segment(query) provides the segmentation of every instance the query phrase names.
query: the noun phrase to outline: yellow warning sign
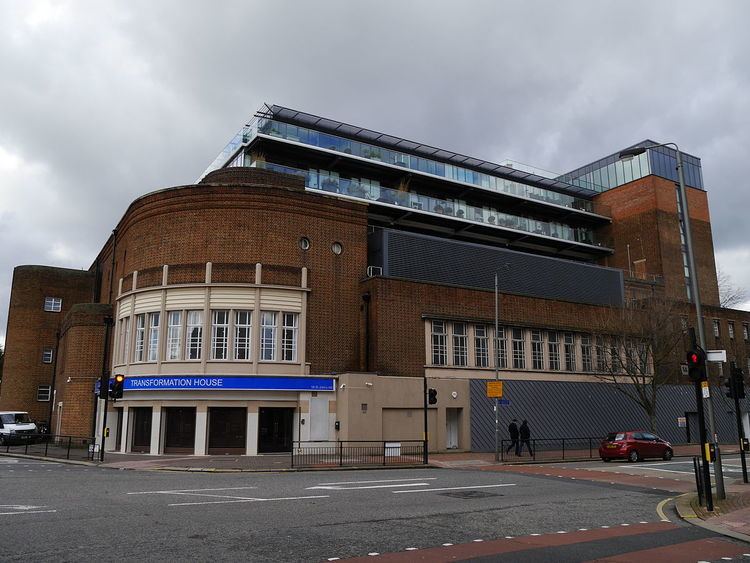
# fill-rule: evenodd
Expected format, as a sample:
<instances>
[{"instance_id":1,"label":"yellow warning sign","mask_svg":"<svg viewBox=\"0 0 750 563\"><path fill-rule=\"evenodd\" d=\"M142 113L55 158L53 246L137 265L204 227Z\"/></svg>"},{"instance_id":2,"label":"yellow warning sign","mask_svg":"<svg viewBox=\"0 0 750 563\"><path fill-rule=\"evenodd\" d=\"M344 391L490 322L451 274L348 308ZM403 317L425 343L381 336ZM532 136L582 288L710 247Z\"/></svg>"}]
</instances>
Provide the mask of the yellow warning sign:
<instances>
[{"instance_id":1,"label":"yellow warning sign","mask_svg":"<svg viewBox=\"0 0 750 563\"><path fill-rule=\"evenodd\" d=\"M503 398L503 381L487 381L486 393L488 398Z\"/></svg>"}]
</instances>

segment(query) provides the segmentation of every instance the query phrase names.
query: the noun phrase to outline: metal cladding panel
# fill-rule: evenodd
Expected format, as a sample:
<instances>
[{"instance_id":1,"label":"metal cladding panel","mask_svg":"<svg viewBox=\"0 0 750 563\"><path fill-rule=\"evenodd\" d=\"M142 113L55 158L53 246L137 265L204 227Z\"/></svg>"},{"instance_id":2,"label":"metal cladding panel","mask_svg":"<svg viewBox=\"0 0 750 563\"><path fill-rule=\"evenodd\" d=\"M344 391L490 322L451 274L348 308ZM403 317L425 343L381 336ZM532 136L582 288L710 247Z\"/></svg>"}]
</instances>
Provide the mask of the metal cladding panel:
<instances>
[{"instance_id":1,"label":"metal cladding panel","mask_svg":"<svg viewBox=\"0 0 750 563\"><path fill-rule=\"evenodd\" d=\"M595 437L599 439L611 431L649 429L649 420L642 408L611 384L537 381L504 381L504 397L510 401L510 405L500 407L500 439L509 440L507 426L514 417L519 421L528 420L532 439L549 439ZM678 425L677 418L696 412L695 392L693 385L669 385L661 388L657 398L656 433L664 439L677 444L687 442L687 429ZM473 451L494 451L494 400L486 398L486 380L472 380L470 384L471 394L471 439ZM711 392L715 415L716 427L720 442L735 442L737 438L733 402L722 394L722 389L712 388ZM742 412L746 411L750 400L740 401ZM592 446L598 449L598 441ZM694 433L691 441L696 441Z\"/></svg>"},{"instance_id":2,"label":"metal cladding panel","mask_svg":"<svg viewBox=\"0 0 750 563\"><path fill-rule=\"evenodd\" d=\"M494 273L498 273L499 291L536 297L599 305L622 305L624 298L623 276L620 270L568 260L515 251L506 249L395 230L382 230L382 250L379 254L383 267L383 273L388 276L414 280L494 290Z\"/></svg>"}]
</instances>

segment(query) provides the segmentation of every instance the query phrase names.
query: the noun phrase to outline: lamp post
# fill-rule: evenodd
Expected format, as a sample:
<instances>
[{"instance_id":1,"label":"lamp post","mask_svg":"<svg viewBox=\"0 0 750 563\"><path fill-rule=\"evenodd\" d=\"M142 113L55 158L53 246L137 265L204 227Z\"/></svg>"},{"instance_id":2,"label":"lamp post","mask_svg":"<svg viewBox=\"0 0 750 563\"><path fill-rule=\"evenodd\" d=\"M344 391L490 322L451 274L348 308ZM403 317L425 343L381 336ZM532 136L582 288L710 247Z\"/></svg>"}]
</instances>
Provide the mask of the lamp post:
<instances>
[{"instance_id":1,"label":"lamp post","mask_svg":"<svg viewBox=\"0 0 750 563\"><path fill-rule=\"evenodd\" d=\"M619 159L628 159L644 153L649 149L668 146L674 147L676 154L676 167L678 175L679 190L678 191L684 229L686 253L690 272L690 285L697 318L697 328L699 343L702 349L706 350L706 343L698 281L698 274L696 269L692 243L691 224L684 181L682 157L678 144L671 142L644 147L635 147L621 151L619 155ZM721 499L725 498L721 459L715 425L713 409L711 399L710 397L705 401L711 438L716 454L714 464L714 472L716 480L717 497ZM707 483L710 492L710 478ZM706 460L705 450L702 457Z\"/></svg>"},{"instance_id":2,"label":"lamp post","mask_svg":"<svg viewBox=\"0 0 750 563\"><path fill-rule=\"evenodd\" d=\"M495 311L494 350L495 356L494 360L495 370L495 381L499 381L499 357L498 350L499 310L498 287L498 275L495 271L494 280L494 299ZM499 462L499 402L496 396L494 400L495 428L495 461Z\"/></svg>"}]
</instances>

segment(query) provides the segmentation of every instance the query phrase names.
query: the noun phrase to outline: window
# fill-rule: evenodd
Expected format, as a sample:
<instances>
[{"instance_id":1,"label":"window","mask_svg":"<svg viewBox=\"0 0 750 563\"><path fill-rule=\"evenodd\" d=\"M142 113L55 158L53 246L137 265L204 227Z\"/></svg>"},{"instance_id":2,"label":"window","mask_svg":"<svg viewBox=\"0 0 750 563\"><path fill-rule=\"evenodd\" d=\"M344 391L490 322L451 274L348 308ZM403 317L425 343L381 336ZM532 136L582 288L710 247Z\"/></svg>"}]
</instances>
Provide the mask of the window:
<instances>
[{"instance_id":1,"label":"window","mask_svg":"<svg viewBox=\"0 0 750 563\"><path fill-rule=\"evenodd\" d=\"M160 315L160 312L154 312L149 314L149 325L148 348L148 356L147 354L148 361L152 362L157 361L159 354Z\"/></svg>"},{"instance_id":2,"label":"window","mask_svg":"<svg viewBox=\"0 0 750 563\"><path fill-rule=\"evenodd\" d=\"M468 346L466 324L464 323L453 323L453 365L458 366L467 366L467 356Z\"/></svg>"},{"instance_id":3,"label":"window","mask_svg":"<svg viewBox=\"0 0 750 563\"><path fill-rule=\"evenodd\" d=\"M446 365L447 361L447 350L446 329L444 321L432 321L432 365Z\"/></svg>"},{"instance_id":4,"label":"window","mask_svg":"<svg viewBox=\"0 0 750 563\"><path fill-rule=\"evenodd\" d=\"M229 320L229 312L225 310L213 310L212 315L211 356L211 359L218 360L227 360Z\"/></svg>"},{"instance_id":5,"label":"window","mask_svg":"<svg viewBox=\"0 0 750 563\"><path fill-rule=\"evenodd\" d=\"M556 332L549 331L547 334L548 336L548 354L549 370L554 371L560 371L560 353L558 335Z\"/></svg>"},{"instance_id":6,"label":"window","mask_svg":"<svg viewBox=\"0 0 750 563\"><path fill-rule=\"evenodd\" d=\"M565 366L565 371L576 371L575 342L575 335L572 333L564 333L564 344Z\"/></svg>"},{"instance_id":7,"label":"window","mask_svg":"<svg viewBox=\"0 0 750 563\"><path fill-rule=\"evenodd\" d=\"M732 321L728 322L728 335L730 339L734 339L734 322L730 322Z\"/></svg>"},{"instance_id":8,"label":"window","mask_svg":"<svg viewBox=\"0 0 750 563\"><path fill-rule=\"evenodd\" d=\"M488 345L487 328L483 325L475 325L474 330L475 354L475 359L476 367L488 367Z\"/></svg>"},{"instance_id":9,"label":"window","mask_svg":"<svg viewBox=\"0 0 750 563\"><path fill-rule=\"evenodd\" d=\"M507 368L508 364L507 349L507 340L505 327L499 326L496 337L496 344L495 361L498 368Z\"/></svg>"},{"instance_id":10,"label":"window","mask_svg":"<svg viewBox=\"0 0 750 563\"><path fill-rule=\"evenodd\" d=\"M525 348L524 333L521 328L512 328L512 335L513 361L513 367L517 369L525 369Z\"/></svg>"},{"instance_id":11,"label":"window","mask_svg":"<svg viewBox=\"0 0 750 563\"><path fill-rule=\"evenodd\" d=\"M203 321L203 311L199 310L187 311L186 318L186 337L185 360L201 360L202 343Z\"/></svg>"},{"instance_id":12,"label":"window","mask_svg":"<svg viewBox=\"0 0 750 563\"><path fill-rule=\"evenodd\" d=\"M167 352L167 360L180 360L182 321L182 311L169 311L168 314Z\"/></svg>"},{"instance_id":13,"label":"window","mask_svg":"<svg viewBox=\"0 0 750 563\"><path fill-rule=\"evenodd\" d=\"M719 338L720 336L720 323L718 319L714 319L713 322L713 331L714 337Z\"/></svg>"},{"instance_id":14,"label":"window","mask_svg":"<svg viewBox=\"0 0 750 563\"><path fill-rule=\"evenodd\" d=\"M129 353L130 343L129 341L130 337L130 323L129 325L130 318L126 317L120 320L120 347L119 356L121 361L119 362L122 364L126 363L127 358Z\"/></svg>"},{"instance_id":15,"label":"window","mask_svg":"<svg viewBox=\"0 0 750 563\"><path fill-rule=\"evenodd\" d=\"M276 356L276 336L277 332L276 321L277 314L274 312L263 311L261 314L261 360L268 361L274 361Z\"/></svg>"},{"instance_id":16,"label":"window","mask_svg":"<svg viewBox=\"0 0 750 563\"><path fill-rule=\"evenodd\" d=\"M299 315L296 313L282 313L283 320L282 329L282 360L292 362L297 361L297 342L299 327L298 329Z\"/></svg>"},{"instance_id":17,"label":"window","mask_svg":"<svg viewBox=\"0 0 750 563\"><path fill-rule=\"evenodd\" d=\"M51 364L53 361L54 353L54 349L51 347L44 347L43 350L42 358L42 362L46 364Z\"/></svg>"},{"instance_id":18,"label":"window","mask_svg":"<svg viewBox=\"0 0 750 563\"><path fill-rule=\"evenodd\" d=\"M133 358L134 362L142 362L144 358L145 336L145 314L142 313L135 316L135 339L134 356Z\"/></svg>"},{"instance_id":19,"label":"window","mask_svg":"<svg viewBox=\"0 0 750 563\"><path fill-rule=\"evenodd\" d=\"M747 342L750 338L750 325L747 323L743 323L743 339Z\"/></svg>"},{"instance_id":20,"label":"window","mask_svg":"<svg viewBox=\"0 0 750 563\"><path fill-rule=\"evenodd\" d=\"M591 337L588 335L581 335L581 347L582 367L582 371L587 372L593 371L592 351L591 342Z\"/></svg>"},{"instance_id":21,"label":"window","mask_svg":"<svg viewBox=\"0 0 750 563\"><path fill-rule=\"evenodd\" d=\"M544 370L544 360L543 341L542 332L539 330L532 330L531 333L532 368L536 370Z\"/></svg>"},{"instance_id":22,"label":"window","mask_svg":"<svg viewBox=\"0 0 750 563\"><path fill-rule=\"evenodd\" d=\"M51 385L39 385L37 392L37 401L46 402L50 401L51 397Z\"/></svg>"},{"instance_id":23,"label":"window","mask_svg":"<svg viewBox=\"0 0 750 563\"><path fill-rule=\"evenodd\" d=\"M602 372L607 372L606 357L606 352L604 340L604 336L596 336L596 351L597 371Z\"/></svg>"},{"instance_id":24,"label":"window","mask_svg":"<svg viewBox=\"0 0 750 563\"><path fill-rule=\"evenodd\" d=\"M44 311L53 312L61 312L62 298L56 297L45 297L44 306Z\"/></svg>"},{"instance_id":25,"label":"window","mask_svg":"<svg viewBox=\"0 0 750 563\"><path fill-rule=\"evenodd\" d=\"M235 328L234 351L234 358L238 360L251 360L251 344L252 322L252 311L235 311Z\"/></svg>"},{"instance_id":26,"label":"window","mask_svg":"<svg viewBox=\"0 0 750 563\"><path fill-rule=\"evenodd\" d=\"M618 373L622 372L622 358L620 352L620 344L618 340L614 338L611 339L610 349L611 369L609 370L613 373Z\"/></svg>"}]
</instances>

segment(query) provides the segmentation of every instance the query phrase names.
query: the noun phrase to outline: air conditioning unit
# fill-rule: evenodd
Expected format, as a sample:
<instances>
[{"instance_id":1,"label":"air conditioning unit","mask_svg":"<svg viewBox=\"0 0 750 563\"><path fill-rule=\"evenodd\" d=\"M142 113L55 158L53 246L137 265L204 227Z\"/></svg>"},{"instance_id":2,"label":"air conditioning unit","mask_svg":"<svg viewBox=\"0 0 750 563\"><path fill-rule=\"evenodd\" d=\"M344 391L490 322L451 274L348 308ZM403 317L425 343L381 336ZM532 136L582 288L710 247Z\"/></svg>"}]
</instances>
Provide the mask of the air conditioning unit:
<instances>
[{"instance_id":1,"label":"air conditioning unit","mask_svg":"<svg viewBox=\"0 0 750 563\"><path fill-rule=\"evenodd\" d=\"M367 269L367 277L371 277L382 276L382 267L376 266L368 266Z\"/></svg>"}]
</instances>

